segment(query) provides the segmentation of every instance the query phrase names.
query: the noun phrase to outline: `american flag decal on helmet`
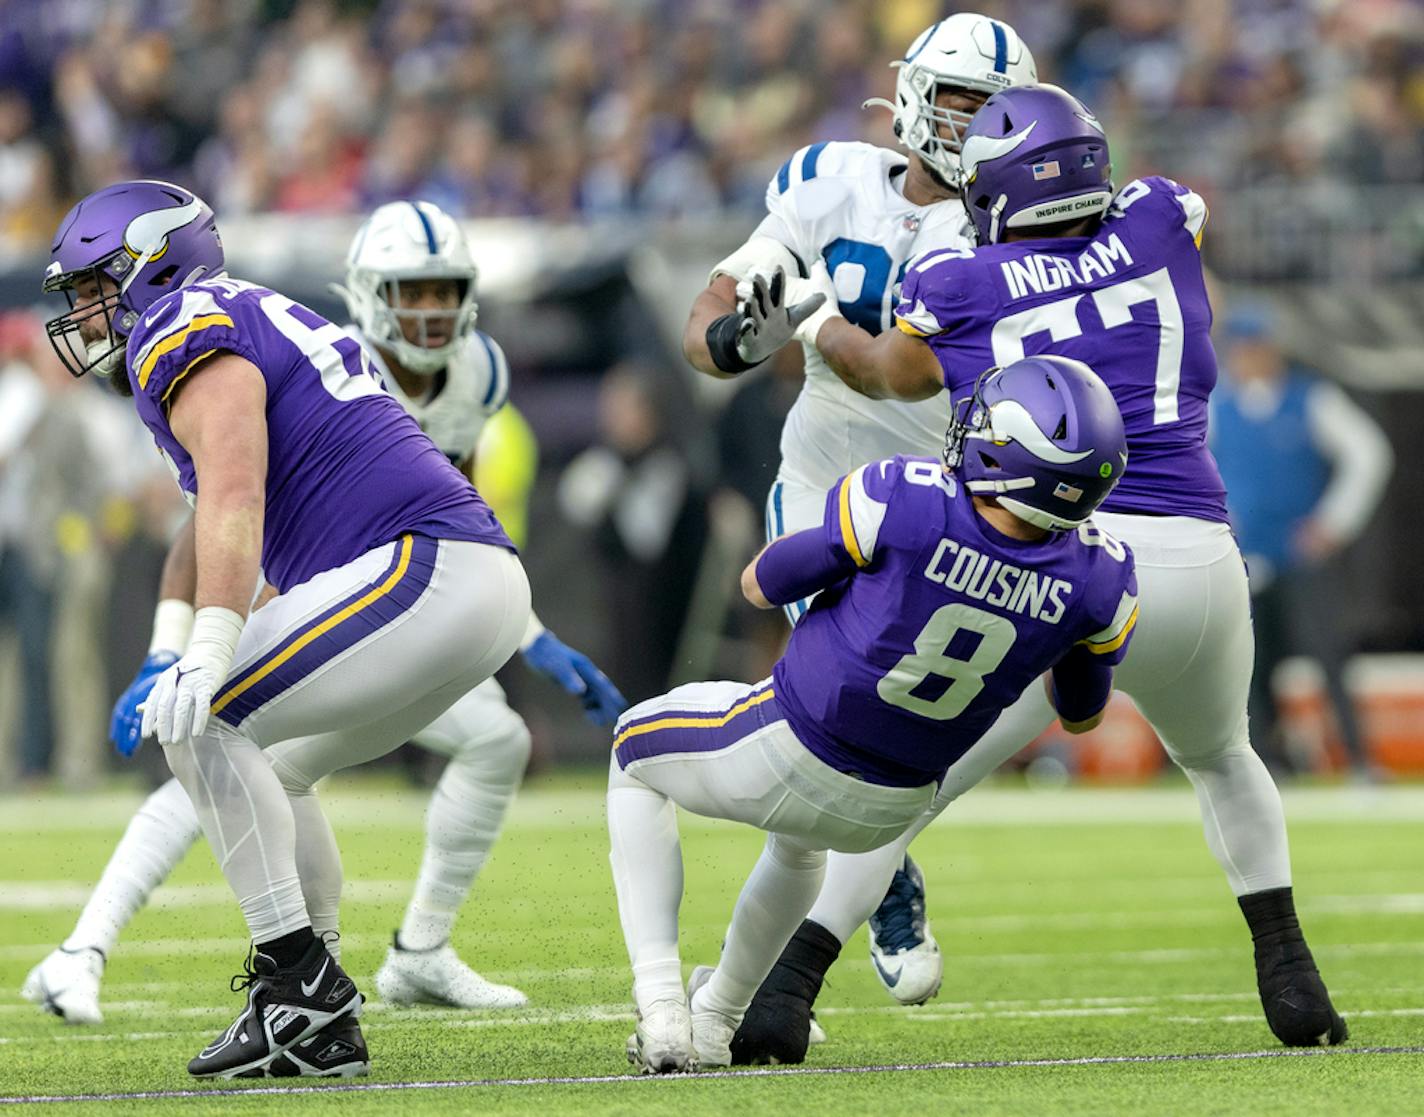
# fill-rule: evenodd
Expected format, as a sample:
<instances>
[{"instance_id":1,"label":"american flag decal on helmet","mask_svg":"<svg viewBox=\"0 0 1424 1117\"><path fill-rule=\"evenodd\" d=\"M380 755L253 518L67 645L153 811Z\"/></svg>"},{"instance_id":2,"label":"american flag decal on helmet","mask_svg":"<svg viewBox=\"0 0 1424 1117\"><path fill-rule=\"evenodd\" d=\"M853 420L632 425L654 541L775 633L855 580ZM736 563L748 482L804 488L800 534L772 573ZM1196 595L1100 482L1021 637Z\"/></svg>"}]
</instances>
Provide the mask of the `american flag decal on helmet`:
<instances>
[{"instance_id":1,"label":"american flag decal on helmet","mask_svg":"<svg viewBox=\"0 0 1424 1117\"><path fill-rule=\"evenodd\" d=\"M1080 488L1072 486L1064 482L1059 482L1056 487L1053 494L1056 497L1074 503L1078 502L1081 498L1084 491Z\"/></svg>"},{"instance_id":2,"label":"american flag decal on helmet","mask_svg":"<svg viewBox=\"0 0 1424 1117\"><path fill-rule=\"evenodd\" d=\"M1032 165L1033 180L1038 181L1060 177L1060 166L1057 160Z\"/></svg>"}]
</instances>

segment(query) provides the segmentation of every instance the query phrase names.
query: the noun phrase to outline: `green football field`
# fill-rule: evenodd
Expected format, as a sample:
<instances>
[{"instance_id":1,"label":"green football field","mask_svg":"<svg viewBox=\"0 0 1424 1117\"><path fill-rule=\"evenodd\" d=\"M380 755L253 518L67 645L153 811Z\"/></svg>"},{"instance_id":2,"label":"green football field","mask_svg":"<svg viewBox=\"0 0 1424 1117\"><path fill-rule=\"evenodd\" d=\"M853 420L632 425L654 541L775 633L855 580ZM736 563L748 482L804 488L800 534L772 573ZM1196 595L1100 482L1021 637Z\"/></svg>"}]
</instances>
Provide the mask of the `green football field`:
<instances>
[{"instance_id":1,"label":"green football field","mask_svg":"<svg viewBox=\"0 0 1424 1117\"><path fill-rule=\"evenodd\" d=\"M28 969L62 938L140 796L135 792L0 799L0 1102L94 1094L94 1101L35 1103L47 1113L489 1112L493 1113L860 1114L1406 1114L1424 1109L1424 788L1314 788L1287 792L1300 913L1328 984L1352 1028L1346 1048L1285 1054L1261 1020L1246 926L1201 838L1194 800L1179 782L1147 790L1032 791L1009 785L978 789L922 838L915 849L930 881L930 918L947 959L940 998L917 1010L895 1007L875 980L861 932L833 971L819 1008L831 1041L813 1049L805 1067L651 1080L630 1076L622 1051L632 1023L627 966L609 878L598 776L537 781L527 787L456 931L456 947L478 970L528 991L532 1006L513 1014L366 1007L373 1075L345 1086L194 1083L185 1061L230 1022L242 1002L226 986L245 956L244 928L205 846L199 845L131 928L108 966L102 1028L74 1029L22 1002L17 991ZM324 793L347 863L344 953L348 971L367 987L399 918L420 854L424 793L360 774L336 780ZM737 889L759 852L759 834L683 815L687 886L683 912L684 963L713 962Z\"/></svg>"}]
</instances>

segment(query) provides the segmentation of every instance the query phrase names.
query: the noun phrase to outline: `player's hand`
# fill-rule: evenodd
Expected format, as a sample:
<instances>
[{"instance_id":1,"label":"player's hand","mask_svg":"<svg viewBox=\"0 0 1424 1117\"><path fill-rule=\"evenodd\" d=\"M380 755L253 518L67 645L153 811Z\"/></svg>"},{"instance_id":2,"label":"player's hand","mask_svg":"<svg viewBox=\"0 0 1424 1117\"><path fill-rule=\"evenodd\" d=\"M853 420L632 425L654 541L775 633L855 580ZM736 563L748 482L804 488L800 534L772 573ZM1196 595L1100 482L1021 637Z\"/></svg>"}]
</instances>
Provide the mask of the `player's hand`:
<instances>
[{"instance_id":1,"label":"player's hand","mask_svg":"<svg viewBox=\"0 0 1424 1117\"><path fill-rule=\"evenodd\" d=\"M178 652L160 650L151 653L146 657L133 681L117 700L111 714L109 737L116 750L125 757L131 757L140 747L142 740L142 715L139 709L149 695L158 676L179 659Z\"/></svg>"},{"instance_id":2,"label":"player's hand","mask_svg":"<svg viewBox=\"0 0 1424 1117\"><path fill-rule=\"evenodd\" d=\"M628 702L602 671L585 655L569 647L548 631L543 631L521 653L529 666L558 684L570 694L580 699L589 720L598 725L610 726L628 706Z\"/></svg>"},{"instance_id":3,"label":"player's hand","mask_svg":"<svg viewBox=\"0 0 1424 1117\"><path fill-rule=\"evenodd\" d=\"M797 340L814 347L821 328L829 318L841 316L834 282L823 259L817 258L809 268L809 279L794 278L789 285L788 299L799 300L799 305L804 305L812 299L819 297L818 309L799 324L794 335Z\"/></svg>"},{"instance_id":4,"label":"player's hand","mask_svg":"<svg viewBox=\"0 0 1424 1117\"><path fill-rule=\"evenodd\" d=\"M736 344L738 355L749 364L755 365L765 360L793 338L798 327L824 303L826 297L819 291L793 304L788 304L786 272L779 265L769 274L757 271L737 284L737 312L739 319Z\"/></svg>"},{"instance_id":5,"label":"player's hand","mask_svg":"<svg viewBox=\"0 0 1424 1117\"><path fill-rule=\"evenodd\" d=\"M218 673L200 658L189 655L179 660L159 675L143 707L142 733L144 737L155 736L161 746L185 743L201 735L207 724L211 704L220 679Z\"/></svg>"}]
</instances>

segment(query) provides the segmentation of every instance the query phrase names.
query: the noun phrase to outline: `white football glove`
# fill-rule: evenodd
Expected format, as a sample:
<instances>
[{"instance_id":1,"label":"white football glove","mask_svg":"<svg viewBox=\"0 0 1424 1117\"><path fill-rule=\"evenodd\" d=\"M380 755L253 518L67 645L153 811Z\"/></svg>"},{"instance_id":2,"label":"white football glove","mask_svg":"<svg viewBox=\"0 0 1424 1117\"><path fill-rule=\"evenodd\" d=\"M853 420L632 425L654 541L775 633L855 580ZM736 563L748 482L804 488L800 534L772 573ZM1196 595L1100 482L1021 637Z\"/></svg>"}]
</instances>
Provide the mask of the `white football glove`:
<instances>
[{"instance_id":1,"label":"white football glove","mask_svg":"<svg viewBox=\"0 0 1424 1117\"><path fill-rule=\"evenodd\" d=\"M788 305L786 273L779 265L771 273L757 272L737 284L737 312L739 319L736 347L738 355L751 366L761 363L792 339L798 327L822 305L825 297L820 291L793 305Z\"/></svg>"},{"instance_id":2,"label":"white football glove","mask_svg":"<svg viewBox=\"0 0 1424 1117\"><path fill-rule=\"evenodd\" d=\"M158 677L143 707L142 737L155 736L161 746L186 743L200 736L206 727L213 698L229 671L245 619L232 610L219 607L207 607L197 612L187 653Z\"/></svg>"},{"instance_id":3,"label":"white football glove","mask_svg":"<svg viewBox=\"0 0 1424 1117\"><path fill-rule=\"evenodd\" d=\"M808 279L795 278L791 281L787 296L788 300L800 300L802 305L818 294L822 300L817 310L803 320L797 328L794 335L797 340L814 347L821 328L828 319L843 316L839 308L839 302L833 280L823 259L817 258L810 267L810 274Z\"/></svg>"}]
</instances>

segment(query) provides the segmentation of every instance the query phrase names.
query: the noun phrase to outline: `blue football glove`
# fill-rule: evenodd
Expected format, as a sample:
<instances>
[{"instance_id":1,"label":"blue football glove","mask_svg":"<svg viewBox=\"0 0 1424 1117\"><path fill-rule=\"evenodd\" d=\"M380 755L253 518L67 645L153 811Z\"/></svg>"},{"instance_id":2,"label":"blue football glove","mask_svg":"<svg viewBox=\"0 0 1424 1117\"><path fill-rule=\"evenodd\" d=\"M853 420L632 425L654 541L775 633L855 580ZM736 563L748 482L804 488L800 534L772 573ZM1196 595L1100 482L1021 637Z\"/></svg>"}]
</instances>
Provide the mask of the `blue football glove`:
<instances>
[{"instance_id":1,"label":"blue football glove","mask_svg":"<svg viewBox=\"0 0 1424 1117\"><path fill-rule=\"evenodd\" d=\"M159 675L180 658L175 651L159 651L150 654L143 662L134 680L118 699L111 714L109 734L114 747L123 756L130 757L137 751L141 743L142 713L137 708L146 701Z\"/></svg>"},{"instance_id":2,"label":"blue football glove","mask_svg":"<svg viewBox=\"0 0 1424 1117\"><path fill-rule=\"evenodd\" d=\"M585 655L567 646L550 632L544 631L522 652L526 663L534 670L544 675L581 700L587 717L596 725L611 726L628 705L627 701L602 671Z\"/></svg>"}]
</instances>

